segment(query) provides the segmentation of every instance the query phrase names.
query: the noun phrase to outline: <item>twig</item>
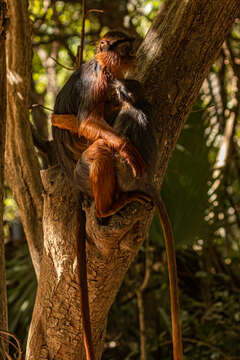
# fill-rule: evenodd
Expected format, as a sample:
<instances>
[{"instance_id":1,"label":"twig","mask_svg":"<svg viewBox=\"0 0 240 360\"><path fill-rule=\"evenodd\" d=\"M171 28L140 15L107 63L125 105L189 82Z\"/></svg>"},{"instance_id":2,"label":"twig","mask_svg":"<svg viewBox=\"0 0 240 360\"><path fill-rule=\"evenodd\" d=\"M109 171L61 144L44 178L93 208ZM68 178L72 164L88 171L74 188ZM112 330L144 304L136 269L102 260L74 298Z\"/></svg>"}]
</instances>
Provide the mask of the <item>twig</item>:
<instances>
[{"instance_id":1,"label":"twig","mask_svg":"<svg viewBox=\"0 0 240 360\"><path fill-rule=\"evenodd\" d=\"M88 14L95 13L99 13L103 14L105 12L103 10L95 9L91 9L87 11L85 18L86 18L90 15Z\"/></svg>"},{"instance_id":2,"label":"twig","mask_svg":"<svg viewBox=\"0 0 240 360\"><path fill-rule=\"evenodd\" d=\"M210 108L212 108L216 106L210 102L211 103L206 106L202 108L190 111L192 112L190 113L195 113L203 111L201 112L203 112Z\"/></svg>"},{"instance_id":3,"label":"twig","mask_svg":"<svg viewBox=\"0 0 240 360\"><path fill-rule=\"evenodd\" d=\"M42 107L42 108L52 112L54 112L54 110L41 104L32 104L29 109L31 110L32 109L38 107Z\"/></svg>"},{"instance_id":4,"label":"twig","mask_svg":"<svg viewBox=\"0 0 240 360\"><path fill-rule=\"evenodd\" d=\"M83 58L83 48L84 44L85 30L86 10L86 0L82 0L82 20L81 33L81 37L80 46L78 46L78 49L75 64L75 69L79 68L81 66Z\"/></svg>"},{"instance_id":5,"label":"twig","mask_svg":"<svg viewBox=\"0 0 240 360\"><path fill-rule=\"evenodd\" d=\"M68 70L73 71L74 71L74 68L69 67L60 63L58 60L51 56L50 57L51 59L55 61L58 65Z\"/></svg>"},{"instance_id":6,"label":"twig","mask_svg":"<svg viewBox=\"0 0 240 360\"><path fill-rule=\"evenodd\" d=\"M0 330L0 338L3 339L14 347L17 351L17 356L16 360L22 360L22 357L23 353L22 348L20 342L17 337L13 334L9 332L4 330ZM8 338L8 337L12 338L16 342L17 346L9 339ZM6 353L7 358L10 360L12 358Z\"/></svg>"},{"instance_id":7,"label":"twig","mask_svg":"<svg viewBox=\"0 0 240 360\"><path fill-rule=\"evenodd\" d=\"M86 0L82 0L82 21L81 36L81 40L80 45L78 48L75 64L75 69L79 68L82 64L83 60L83 50L84 46L85 30L85 22L90 13L101 13L105 12L102 10L94 9L86 10Z\"/></svg>"}]
</instances>

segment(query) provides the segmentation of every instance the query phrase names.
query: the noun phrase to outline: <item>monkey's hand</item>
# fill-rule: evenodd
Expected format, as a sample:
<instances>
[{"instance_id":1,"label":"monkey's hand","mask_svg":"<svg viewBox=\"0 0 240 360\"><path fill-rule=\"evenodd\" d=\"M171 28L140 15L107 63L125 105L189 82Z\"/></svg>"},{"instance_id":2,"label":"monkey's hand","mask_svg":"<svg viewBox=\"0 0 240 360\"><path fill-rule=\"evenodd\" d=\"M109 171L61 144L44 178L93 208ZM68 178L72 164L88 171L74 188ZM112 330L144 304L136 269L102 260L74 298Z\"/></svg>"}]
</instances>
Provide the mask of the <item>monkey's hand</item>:
<instances>
[{"instance_id":1,"label":"monkey's hand","mask_svg":"<svg viewBox=\"0 0 240 360\"><path fill-rule=\"evenodd\" d=\"M119 153L120 156L124 158L131 168L134 176L136 177L140 177L143 175L145 167L145 163L142 157L138 151L131 143L126 137L121 137L117 135L109 124L107 124L102 115L97 112L97 108L89 114L88 118L82 121L78 130L78 135L84 137L88 140L93 142L99 139L103 139L107 146L111 148L115 152Z\"/></svg>"},{"instance_id":2,"label":"monkey's hand","mask_svg":"<svg viewBox=\"0 0 240 360\"><path fill-rule=\"evenodd\" d=\"M143 176L145 168L145 163L142 157L138 151L131 143L127 138L121 138L123 139L123 143L121 147L119 147L118 151L120 156L123 157L131 168L134 176L139 177Z\"/></svg>"}]
</instances>

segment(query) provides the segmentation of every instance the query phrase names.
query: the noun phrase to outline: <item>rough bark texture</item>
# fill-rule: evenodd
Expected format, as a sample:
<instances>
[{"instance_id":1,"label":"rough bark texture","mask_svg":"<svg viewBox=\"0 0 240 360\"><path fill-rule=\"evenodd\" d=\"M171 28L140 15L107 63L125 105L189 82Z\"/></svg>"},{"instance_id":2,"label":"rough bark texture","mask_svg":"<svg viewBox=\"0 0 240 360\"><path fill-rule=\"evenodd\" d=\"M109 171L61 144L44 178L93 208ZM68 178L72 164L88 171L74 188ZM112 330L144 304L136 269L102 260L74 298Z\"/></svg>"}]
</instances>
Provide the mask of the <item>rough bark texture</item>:
<instances>
[{"instance_id":1,"label":"rough bark texture","mask_svg":"<svg viewBox=\"0 0 240 360\"><path fill-rule=\"evenodd\" d=\"M40 169L34 148L30 129L29 116L29 95L31 72L31 29L28 14L28 1L24 0L9 0L9 12L11 20L11 24L10 33L7 40L7 64L8 76L7 80L8 108L7 128L6 137L6 168L5 170L7 181L13 192L18 204L33 263L37 276L39 275L40 260L42 249L42 186L40 176Z\"/></svg>"},{"instance_id":2,"label":"rough bark texture","mask_svg":"<svg viewBox=\"0 0 240 360\"><path fill-rule=\"evenodd\" d=\"M0 329L7 330L7 307L6 284L5 259L4 243L3 228L3 203L4 181L4 158L5 140L6 118L6 65L5 42L5 35L4 22L6 22L6 5L5 1L0 1Z\"/></svg>"},{"instance_id":3,"label":"rough bark texture","mask_svg":"<svg viewBox=\"0 0 240 360\"><path fill-rule=\"evenodd\" d=\"M213 63L239 9L239 0L226 0L221 2L217 0L167 0L155 20L139 52L138 60L139 68L135 75L144 83L146 94L154 107L154 121L159 141L159 158L156 182L160 188L169 160L185 120L195 100L203 80ZM51 359L58 360L83 359L80 323L80 310L75 272L76 255L75 257L76 206L70 189L64 182L64 177L56 166L42 173L45 193L44 198L44 248L36 303L28 341L27 360ZM87 217L87 241L88 275L94 343L96 347L96 359L101 359L108 312L125 274L148 231L152 213L152 209L133 203L125 209L109 219L99 222L95 218L93 205L84 204ZM130 186L135 186L129 181Z\"/></svg>"}]
</instances>

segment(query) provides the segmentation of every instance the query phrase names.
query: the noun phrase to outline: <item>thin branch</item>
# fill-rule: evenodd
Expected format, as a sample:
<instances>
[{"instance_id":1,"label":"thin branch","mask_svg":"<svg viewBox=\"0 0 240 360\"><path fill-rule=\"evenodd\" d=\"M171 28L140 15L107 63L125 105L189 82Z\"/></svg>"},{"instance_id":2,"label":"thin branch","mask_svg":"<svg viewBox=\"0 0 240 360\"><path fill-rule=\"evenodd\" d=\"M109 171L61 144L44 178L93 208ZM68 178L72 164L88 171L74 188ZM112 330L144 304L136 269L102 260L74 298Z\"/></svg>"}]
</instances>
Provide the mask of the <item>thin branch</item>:
<instances>
[{"instance_id":1,"label":"thin branch","mask_svg":"<svg viewBox=\"0 0 240 360\"><path fill-rule=\"evenodd\" d=\"M56 59L51 56L49 57L54 61L60 66L68 70L73 71L74 71L74 68L71 68L66 66L62 64Z\"/></svg>"},{"instance_id":2,"label":"thin branch","mask_svg":"<svg viewBox=\"0 0 240 360\"><path fill-rule=\"evenodd\" d=\"M206 111L206 110L211 108L215 108L215 105L211 103L211 100L210 103L206 106L202 108L190 111L192 112L190 113L194 113L201 112L202 110L202 112Z\"/></svg>"},{"instance_id":3,"label":"thin branch","mask_svg":"<svg viewBox=\"0 0 240 360\"><path fill-rule=\"evenodd\" d=\"M13 334L7 331L1 330L0 331L0 338L5 340L5 341L13 346L17 351L17 356L16 360L22 360L23 352L20 342L17 337ZM13 339L16 343L17 345L14 344L9 338L9 337ZM6 356L9 358L7 359L11 359L11 358L7 353Z\"/></svg>"},{"instance_id":4,"label":"thin branch","mask_svg":"<svg viewBox=\"0 0 240 360\"><path fill-rule=\"evenodd\" d=\"M82 19L81 36L81 40L80 45L78 48L78 50L75 64L75 68L79 68L81 66L83 58L83 49L84 45L85 29L86 11L86 0L82 0Z\"/></svg>"},{"instance_id":5,"label":"thin branch","mask_svg":"<svg viewBox=\"0 0 240 360\"><path fill-rule=\"evenodd\" d=\"M75 67L76 69L80 67L83 61L83 53L85 34L85 22L90 13L101 13L105 12L102 10L94 9L86 10L86 0L82 0L82 19L81 36L81 40L80 45L78 48L78 50L75 63Z\"/></svg>"},{"instance_id":6,"label":"thin branch","mask_svg":"<svg viewBox=\"0 0 240 360\"><path fill-rule=\"evenodd\" d=\"M41 104L32 104L29 109L31 110L32 109L38 107L40 107L49 111L54 112L54 110Z\"/></svg>"}]
</instances>

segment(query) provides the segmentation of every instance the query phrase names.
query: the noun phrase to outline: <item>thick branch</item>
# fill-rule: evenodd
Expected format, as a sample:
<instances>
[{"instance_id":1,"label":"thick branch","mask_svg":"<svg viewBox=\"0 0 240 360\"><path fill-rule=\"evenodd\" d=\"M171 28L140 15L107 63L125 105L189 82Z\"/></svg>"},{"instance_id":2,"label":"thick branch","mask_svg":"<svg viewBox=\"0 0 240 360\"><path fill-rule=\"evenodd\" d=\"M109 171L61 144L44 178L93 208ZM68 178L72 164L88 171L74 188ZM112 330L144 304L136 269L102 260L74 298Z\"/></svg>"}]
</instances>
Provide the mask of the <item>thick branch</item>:
<instances>
[{"instance_id":1,"label":"thick branch","mask_svg":"<svg viewBox=\"0 0 240 360\"><path fill-rule=\"evenodd\" d=\"M59 173L59 169L56 167L42 172L42 176L44 187L44 250L38 289L38 293L28 340L28 347L26 359L37 360L50 359L63 360L83 359L84 352L81 337L81 323L79 287L76 274L76 256L77 208L71 188L64 180L63 174ZM145 236L143 222L147 216L149 226L152 219L148 216L149 208L135 207L135 203L129 206L127 213L121 212L113 218L106 219L104 227L96 218L94 203L90 208L86 205L88 212L87 231L88 279L90 290L90 297L91 319L93 326L93 340L96 351L96 359L100 359L103 350L106 321L106 315L110 308L125 274L143 241ZM117 221L120 226L115 226Z\"/></svg>"},{"instance_id":2,"label":"thick branch","mask_svg":"<svg viewBox=\"0 0 240 360\"><path fill-rule=\"evenodd\" d=\"M42 191L42 186L40 178L40 170L37 157L35 153L29 123L29 99L31 64L31 30L28 15L28 3L24 0L9 0L11 23L11 28L10 35L7 41L8 79L7 89L8 93L8 107L6 155L6 176L9 185L12 189L18 204L24 228L36 273L39 276L40 259L42 248L42 199L41 195Z\"/></svg>"}]
</instances>

